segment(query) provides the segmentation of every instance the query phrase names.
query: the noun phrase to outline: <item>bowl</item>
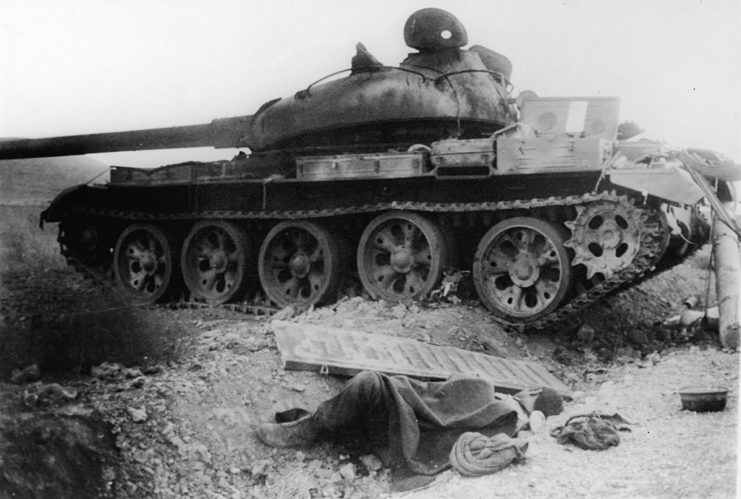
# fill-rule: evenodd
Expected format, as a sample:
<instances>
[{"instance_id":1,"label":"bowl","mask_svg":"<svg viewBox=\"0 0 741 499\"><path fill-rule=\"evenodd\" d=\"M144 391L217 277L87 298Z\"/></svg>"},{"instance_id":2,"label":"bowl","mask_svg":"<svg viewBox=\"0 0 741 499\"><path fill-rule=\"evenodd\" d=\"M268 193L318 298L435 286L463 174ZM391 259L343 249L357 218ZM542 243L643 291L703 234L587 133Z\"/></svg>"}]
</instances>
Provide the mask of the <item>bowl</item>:
<instances>
[{"instance_id":1,"label":"bowl","mask_svg":"<svg viewBox=\"0 0 741 499\"><path fill-rule=\"evenodd\" d=\"M682 388L678 391L681 401L683 409L698 412L715 412L724 410L726 405L728 389L718 386L691 386Z\"/></svg>"}]
</instances>

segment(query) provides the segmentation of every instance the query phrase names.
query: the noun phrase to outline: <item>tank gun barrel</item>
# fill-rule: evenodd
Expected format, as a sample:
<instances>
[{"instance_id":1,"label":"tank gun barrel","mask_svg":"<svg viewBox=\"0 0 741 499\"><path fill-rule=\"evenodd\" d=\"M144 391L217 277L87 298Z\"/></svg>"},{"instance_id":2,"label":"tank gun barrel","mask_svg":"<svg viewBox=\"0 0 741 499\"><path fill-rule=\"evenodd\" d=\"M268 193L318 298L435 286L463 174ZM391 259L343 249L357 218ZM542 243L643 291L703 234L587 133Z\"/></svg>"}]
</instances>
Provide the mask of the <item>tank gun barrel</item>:
<instances>
[{"instance_id":1,"label":"tank gun barrel","mask_svg":"<svg viewBox=\"0 0 741 499\"><path fill-rule=\"evenodd\" d=\"M4 140L0 139L0 160L9 159L79 155L93 153L198 147L213 147L217 148L250 147L250 142L245 136L253 116L216 119L207 124L159 128L130 131L65 136L35 139L24 138Z\"/></svg>"}]
</instances>

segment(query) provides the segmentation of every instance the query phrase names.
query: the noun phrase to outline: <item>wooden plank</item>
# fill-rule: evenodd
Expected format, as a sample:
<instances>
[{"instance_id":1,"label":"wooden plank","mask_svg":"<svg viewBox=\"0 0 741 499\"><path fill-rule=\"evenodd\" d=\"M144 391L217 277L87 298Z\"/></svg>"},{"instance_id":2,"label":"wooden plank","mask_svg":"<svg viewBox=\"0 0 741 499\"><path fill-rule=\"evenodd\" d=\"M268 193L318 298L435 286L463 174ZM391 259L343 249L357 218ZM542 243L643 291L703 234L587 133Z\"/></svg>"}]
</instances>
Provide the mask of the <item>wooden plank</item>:
<instances>
[{"instance_id":1,"label":"wooden plank","mask_svg":"<svg viewBox=\"0 0 741 499\"><path fill-rule=\"evenodd\" d=\"M330 327L273 320L272 327L285 369L318 371L351 376L366 369L393 375L403 375L430 380L446 379L452 375L463 375L490 380L497 390L506 393L515 393L524 389L547 387L553 388L567 398L571 398L571 391L541 365L534 362L499 358L452 347L429 345L411 339Z\"/></svg>"}]
</instances>

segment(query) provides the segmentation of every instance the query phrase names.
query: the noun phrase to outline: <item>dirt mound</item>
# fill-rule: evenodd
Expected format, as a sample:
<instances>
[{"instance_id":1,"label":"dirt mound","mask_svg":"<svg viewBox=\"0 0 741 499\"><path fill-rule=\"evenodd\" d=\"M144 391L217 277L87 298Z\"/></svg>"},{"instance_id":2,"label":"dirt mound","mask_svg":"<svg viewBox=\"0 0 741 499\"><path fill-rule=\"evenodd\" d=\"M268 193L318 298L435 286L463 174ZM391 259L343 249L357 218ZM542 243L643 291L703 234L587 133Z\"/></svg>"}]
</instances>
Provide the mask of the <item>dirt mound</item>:
<instances>
[{"instance_id":1,"label":"dirt mound","mask_svg":"<svg viewBox=\"0 0 741 499\"><path fill-rule=\"evenodd\" d=\"M118 466L113 436L108 425L99 416L85 415L66 417L55 411L14 413L7 410L0 414L0 487L3 497L27 497L32 498L65 497L91 498L110 497L110 485L115 476L115 470ZM4 398L10 395L20 395L11 389L0 389Z\"/></svg>"}]
</instances>

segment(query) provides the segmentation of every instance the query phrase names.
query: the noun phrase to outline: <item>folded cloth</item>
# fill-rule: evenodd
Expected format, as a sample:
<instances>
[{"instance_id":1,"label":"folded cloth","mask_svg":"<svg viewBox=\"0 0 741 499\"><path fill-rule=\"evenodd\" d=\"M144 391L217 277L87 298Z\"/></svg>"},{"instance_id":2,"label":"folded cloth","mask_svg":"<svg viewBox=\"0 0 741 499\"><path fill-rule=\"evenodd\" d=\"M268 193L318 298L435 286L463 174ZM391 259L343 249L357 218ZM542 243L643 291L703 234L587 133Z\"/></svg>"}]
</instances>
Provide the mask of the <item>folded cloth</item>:
<instances>
[{"instance_id":1,"label":"folded cloth","mask_svg":"<svg viewBox=\"0 0 741 499\"><path fill-rule=\"evenodd\" d=\"M461 475L471 477L494 473L503 469L513 462L519 462L525 459L524 455L529 443L513 439L502 433L489 437L477 432L466 432L460 436L451 450L450 459L451 464Z\"/></svg>"},{"instance_id":2,"label":"folded cloth","mask_svg":"<svg viewBox=\"0 0 741 499\"><path fill-rule=\"evenodd\" d=\"M555 428L550 434L557 439L558 444L572 443L582 449L591 450L602 450L619 445L620 441L618 431L630 431L629 429L618 425L631 424L617 413L612 415L597 413L591 414L579 415L570 417L564 426Z\"/></svg>"}]
</instances>

